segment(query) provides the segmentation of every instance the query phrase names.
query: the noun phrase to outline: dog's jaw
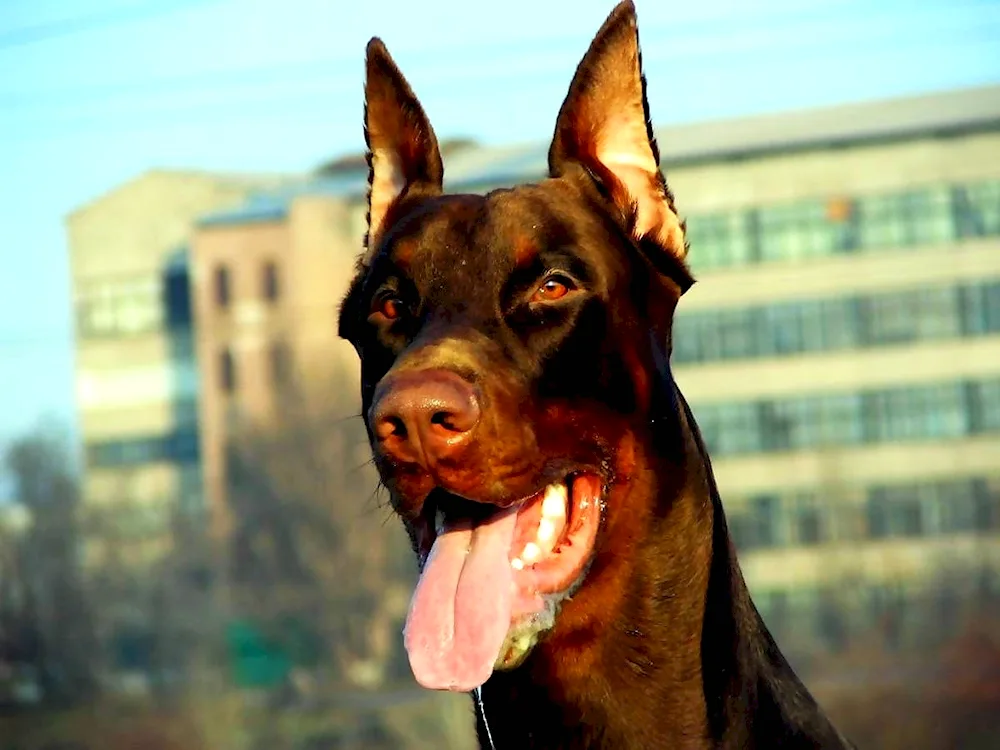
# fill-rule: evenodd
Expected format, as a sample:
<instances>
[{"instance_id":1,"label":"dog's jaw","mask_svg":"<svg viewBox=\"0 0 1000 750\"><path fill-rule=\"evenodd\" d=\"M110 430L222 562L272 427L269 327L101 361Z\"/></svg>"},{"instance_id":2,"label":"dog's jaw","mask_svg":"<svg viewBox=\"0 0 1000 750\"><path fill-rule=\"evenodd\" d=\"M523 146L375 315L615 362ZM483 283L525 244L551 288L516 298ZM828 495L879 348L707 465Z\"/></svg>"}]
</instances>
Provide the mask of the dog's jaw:
<instances>
[{"instance_id":1,"label":"dog's jaw","mask_svg":"<svg viewBox=\"0 0 1000 750\"><path fill-rule=\"evenodd\" d=\"M464 691L479 687L494 670L519 667L543 633L555 624L559 605L580 587L593 555L602 518L604 481L593 473L574 474L504 509L440 493L425 500L418 546L421 574L410 607L404 638L414 675L425 688Z\"/></svg>"},{"instance_id":2,"label":"dog's jaw","mask_svg":"<svg viewBox=\"0 0 1000 750\"><path fill-rule=\"evenodd\" d=\"M567 499L567 483L551 485L546 489L542 503L541 514L533 539L524 544L520 553L511 560L512 567L527 577L534 574L535 580L521 582L523 592L533 591L533 601L512 623L494 666L494 670L512 670L523 663L544 633L554 627L561 605L575 594L584 583L595 553L598 534L605 510L604 489L595 477L574 480ZM563 554L573 559L567 561L556 559ZM572 513L567 529L566 513ZM539 586L539 577L544 583Z\"/></svg>"}]
</instances>

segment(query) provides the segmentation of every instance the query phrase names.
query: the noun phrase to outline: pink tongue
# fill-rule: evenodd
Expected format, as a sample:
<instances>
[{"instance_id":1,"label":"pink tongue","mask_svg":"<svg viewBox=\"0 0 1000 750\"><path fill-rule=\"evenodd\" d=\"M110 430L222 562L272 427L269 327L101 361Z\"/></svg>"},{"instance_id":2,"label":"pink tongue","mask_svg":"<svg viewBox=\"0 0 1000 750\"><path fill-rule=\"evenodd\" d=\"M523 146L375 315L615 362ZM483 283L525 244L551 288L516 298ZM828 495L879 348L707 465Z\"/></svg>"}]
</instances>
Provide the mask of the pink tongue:
<instances>
[{"instance_id":1,"label":"pink tongue","mask_svg":"<svg viewBox=\"0 0 1000 750\"><path fill-rule=\"evenodd\" d=\"M517 520L516 510L510 509L475 527L466 524L456 525L438 536L429 554L412 598L404 632L404 641L413 673L418 683L429 689L468 691L480 686L489 678L509 628L511 619L513 574L508 557Z\"/></svg>"}]
</instances>

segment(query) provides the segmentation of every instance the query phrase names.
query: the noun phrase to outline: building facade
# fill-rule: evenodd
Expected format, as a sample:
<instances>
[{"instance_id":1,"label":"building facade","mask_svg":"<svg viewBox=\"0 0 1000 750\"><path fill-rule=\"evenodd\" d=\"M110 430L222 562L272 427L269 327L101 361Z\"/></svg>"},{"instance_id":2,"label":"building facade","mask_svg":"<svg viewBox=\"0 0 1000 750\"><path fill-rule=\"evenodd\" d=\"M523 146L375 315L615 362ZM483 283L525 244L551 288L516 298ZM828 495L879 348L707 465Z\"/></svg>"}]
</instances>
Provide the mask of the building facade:
<instances>
[{"instance_id":1,"label":"building facade","mask_svg":"<svg viewBox=\"0 0 1000 750\"><path fill-rule=\"evenodd\" d=\"M672 369L704 432L746 578L760 610L788 652L838 643L872 631L900 644L920 629L900 606L928 589L978 585L1000 594L1000 158L1000 86L903 99L657 130L663 165L688 226L695 285L680 303L675 329ZM273 420L286 378L357 401L357 363L352 349L336 337L336 309L353 272L364 231L366 174L354 168L276 188L206 181L195 199L162 198L177 187L163 176L146 176L70 219L79 323L78 395L87 457L87 497L174 496L208 508L218 536L230 533L226 509L227 449L234 423ZM463 148L447 157L447 187L476 192L544 177L547 144L492 149ZM172 295L193 302L193 317L181 312Z\"/></svg>"},{"instance_id":2,"label":"building facade","mask_svg":"<svg viewBox=\"0 0 1000 750\"><path fill-rule=\"evenodd\" d=\"M878 631L890 645L930 638L918 621L928 610L904 606L934 590L944 613L963 587L986 587L1000 595L1000 98L999 86L920 97L657 130L663 165L689 230L690 261L698 281L679 304L672 367L705 436L746 578L764 617L788 651L802 654L822 645L832 648ZM545 150L537 147L483 154L479 171L456 180L460 186L483 190L544 175Z\"/></svg>"},{"instance_id":3,"label":"building facade","mask_svg":"<svg viewBox=\"0 0 1000 750\"><path fill-rule=\"evenodd\" d=\"M190 261L197 339L196 348L201 378L200 445L206 499L216 536L224 539L231 529L226 506L227 448L242 429L267 426L288 403L286 399L293 395L302 403L343 403L345 412L355 405L359 391L354 349L338 337L337 319L340 302L347 290L361 244L350 197L356 197L361 175L348 175L339 179L307 181L293 189L264 194L235 209L201 217L194 232Z\"/></svg>"},{"instance_id":4,"label":"building facade","mask_svg":"<svg viewBox=\"0 0 1000 750\"><path fill-rule=\"evenodd\" d=\"M847 108L826 118L820 112L782 127L815 126L797 149L791 132L782 149L748 150L733 160L679 167L671 180L689 220L692 263L699 281L679 307L673 364L705 436L747 577L763 615L786 642L820 636L829 646L880 626L891 612L888 640L913 642L927 636L899 604L921 598L928 590L960 596L955 586L1000 588L1000 275L1000 89L994 88Z\"/></svg>"},{"instance_id":5,"label":"building facade","mask_svg":"<svg viewBox=\"0 0 1000 750\"><path fill-rule=\"evenodd\" d=\"M199 514L203 509L198 426L198 373L196 364L186 255L193 221L203 213L242 203L249 193L280 182L277 178L226 177L202 173L151 171L74 211L67 220L76 323L76 394L83 449L83 499L85 511L104 514L125 526L114 533L127 536L126 563L154 558L169 541L169 517L176 511ZM95 536L86 547L89 560L97 565L105 553Z\"/></svg>"}]
</instances>

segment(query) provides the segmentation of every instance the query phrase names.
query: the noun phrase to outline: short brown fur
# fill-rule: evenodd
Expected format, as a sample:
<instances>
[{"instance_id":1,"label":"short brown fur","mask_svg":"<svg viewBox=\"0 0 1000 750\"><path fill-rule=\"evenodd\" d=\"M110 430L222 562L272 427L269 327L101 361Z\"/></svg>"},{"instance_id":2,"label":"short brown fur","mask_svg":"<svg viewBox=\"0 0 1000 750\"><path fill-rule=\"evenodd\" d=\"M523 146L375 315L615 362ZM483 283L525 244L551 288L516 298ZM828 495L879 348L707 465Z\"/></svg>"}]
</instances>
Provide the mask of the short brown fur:
<instances>
[{"instance_id":1,"label":"short brown fur","mask_svg":"<svg viewBox=\"0 0 1000 750\"><path fill-rule=\"evenodd\" d=\"M587 576L520 667L494 673L481 689L483 711L477 713L480 744L498 749L783 748L848 747L785 662L753 606L737 563L704 443L669 368L674 308L693 280L686 266L684 228L661 171L649 119L633 6L625 1L613 11L581 63L559 115L549 156L550 179L484 195L444 195L436 139L419 103L380 42L369 44L367 128L370 148L394 149L388 159L371 160L373 203L384 207L373 219L368 246L341 312L340 333L355 345L361 358L363 408L378 468L419 557L427 552L429 498L441 490L487 508L507 507L574 472L592 472L604 481L604 512ZM405 444L404 436L379 422L381 405L407 391L444 384L475 412L475 419L432 449ZM532 294L556 269L570 290L556 301L539 303ZM389 294L405 313L386 320L376 302Z\"/></svg>"}]
</instances>

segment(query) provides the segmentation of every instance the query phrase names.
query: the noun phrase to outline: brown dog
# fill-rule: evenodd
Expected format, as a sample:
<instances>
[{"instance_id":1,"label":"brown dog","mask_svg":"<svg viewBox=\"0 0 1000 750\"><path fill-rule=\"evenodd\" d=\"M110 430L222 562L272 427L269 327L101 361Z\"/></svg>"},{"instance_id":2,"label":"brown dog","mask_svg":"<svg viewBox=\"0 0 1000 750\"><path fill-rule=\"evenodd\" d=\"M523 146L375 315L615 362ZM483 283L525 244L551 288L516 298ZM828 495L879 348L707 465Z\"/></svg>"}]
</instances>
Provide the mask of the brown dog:
<instances>
[{"instance_id":1,"label":"brown dog","mask_svg":"<svg viewBox=\"0 0 1000 750\"><path fill-rule=\"evenodd\" d=\"M442 194L443 165L433 130L412 91L378 38L368 44L365 118L371 181L367 248L341 312L340 330L361 355L363 409L378 469L412 541L422 571L406 624L405 641L416 680L430 689L480 690L479 733L484 748L847 748L786 663L752 604L735 558L705 448L668 366L674 307L693 280L686 266L685 230L662 175L649 121L634 7L625 1L609 17L580 65L560 112L549 154L550 179L480 196Z\"/></svg>"}]
</instances>

